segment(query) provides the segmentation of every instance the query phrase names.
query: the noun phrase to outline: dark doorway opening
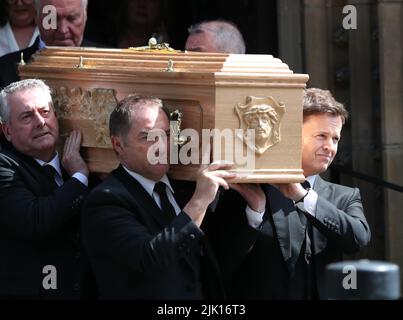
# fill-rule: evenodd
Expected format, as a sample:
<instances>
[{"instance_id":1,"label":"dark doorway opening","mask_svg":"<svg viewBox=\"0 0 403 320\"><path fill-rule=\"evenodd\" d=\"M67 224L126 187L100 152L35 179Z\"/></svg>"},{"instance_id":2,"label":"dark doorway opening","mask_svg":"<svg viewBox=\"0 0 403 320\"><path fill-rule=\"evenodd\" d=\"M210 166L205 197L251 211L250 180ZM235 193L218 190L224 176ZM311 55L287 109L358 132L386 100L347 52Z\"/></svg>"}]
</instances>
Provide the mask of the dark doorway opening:
<instances>
[{"instance_id":1,"label":"dark doorway opening","mask_svg":"<svg viewBox=\"0 0 403 320\"><path fill-rule=\"evenodd\" d=\"M168 23L168 29L170 36L170 43L172 47L183 50L186 40L189 26L200 21L212 19L223 19L232 21L238 26L245 38L247 53L260 54L271 54L278 57L277 1L271 0L186 0L164 0L164 16ZM117 15L120 10L119 6L121 2L105 0L98 0L96 1L89 1L88 16L88 20L86 32L86 37L91 40L113 47L116 36L116 32L113 25L118 19Z\"/></svg>"}]
</instances>

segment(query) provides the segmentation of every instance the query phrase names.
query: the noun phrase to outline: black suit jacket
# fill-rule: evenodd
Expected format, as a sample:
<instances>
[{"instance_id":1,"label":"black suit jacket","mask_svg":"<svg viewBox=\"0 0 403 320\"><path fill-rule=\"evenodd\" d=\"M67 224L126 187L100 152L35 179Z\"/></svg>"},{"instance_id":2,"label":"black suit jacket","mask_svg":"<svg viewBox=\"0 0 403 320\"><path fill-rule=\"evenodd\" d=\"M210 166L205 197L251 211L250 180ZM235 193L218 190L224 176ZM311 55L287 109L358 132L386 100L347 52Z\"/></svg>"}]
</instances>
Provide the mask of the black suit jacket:
<instances>
[{"instance_id":1,"label":"black suit jacket","mask_svg":"<svg viewBox=\"0 0 403 320\"><path fill-rule=\"evenodd\" d=\"M145 191L143 187L120 166L102 183L90 193L85 205L82 225L84 243L95 274L101 299L182 299L223 298L224 294L218 270L218 266L204 238L203 233L183 211L171 221L159 208L152 197ZM186 199L175 191L175 197L181 207Z\"/></svg>"},{"instance_id":2,"label":"black suit jacket","mask_svg":"<svg viewBox=\"0 0 403 320\"><path fill-rule=\"evenodd\" d=\"M38 51L39 47L40 39L38 35L33 45L29 47L22 50L10 53L1 57L0 60L0 89L1 89L12 83L20 80L18 73L18 66L21 59L21 53L23 53L24 61L27 62L31 59L32 55ZM97 47L101 46L95 43L83 39L81 46L84 47Z\"/></svg>"},{"instance_id":3,"label":"black suit jacket","mask_svg":"<svg viewBox=\"0 0 403 320\"><path fill-rule=\"evenodd\" d=\"M306 251L306 242L310 241L309 257L315 276L309 280L320 298L326 298L325 293L324 268L329 263L342 260L343 253L355 253L370 241L370 230L364 215L359 190L327 182L318 176L313 187L318 194L318 198L315 218L306 212L302 204L294 205L292 201L284 197L277 189L270 185L263 185L268 200L263 222L259 229L249 227L244 210L247 203L234 191L226 192L219 203L216 214L208 219L208 231L218 256L230 297L246 299L293 299L306 298L294 285L299 281L298 277L306 277L305 273L298 269ZM312 231L308 241L306 234L310 227Z\"/></svg>"},{"instance_id":4,"label":"black suit jacket","mask_svg":"<svg viewBox=\"0 0 403 320\"><path fill-rule=\"evenodd\" d=\"M82 202L88 191L86 187L74 178L67 179L62 186L57 188L54 182L34 159L21 154L8 145L0 151L0 248L0 298L67 299L77 299L82 297L85 273L88 271L81 251L79 231L79 215ZM56 266L57 275L57 290L44 290L42 283L45 276L42 269L48 265Z\"/></svg>"}]
</instances>

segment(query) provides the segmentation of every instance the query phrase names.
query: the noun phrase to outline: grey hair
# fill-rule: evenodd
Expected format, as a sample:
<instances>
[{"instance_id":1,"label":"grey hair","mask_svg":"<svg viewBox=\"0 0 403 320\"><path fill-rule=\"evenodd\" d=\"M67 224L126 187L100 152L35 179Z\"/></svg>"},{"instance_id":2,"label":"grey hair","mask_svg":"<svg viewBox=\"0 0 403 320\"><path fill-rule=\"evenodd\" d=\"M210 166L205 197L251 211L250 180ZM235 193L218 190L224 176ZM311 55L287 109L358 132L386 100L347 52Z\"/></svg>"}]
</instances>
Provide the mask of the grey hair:
<instances>
[{"instance_id":1,"label":"grey hair","mask_svg":"<svg viewBox=\"0 0 403 320\"><path fill-rule=\"evenodd\" d=\"M219 53L224 53L245 54L246 50L244 39L241 33L236 25L232 22L225 20L220 19L216 20L205 21L198 23L192 26L188 29L190 35L198 33L211 32L214 36L214 46Z\"/></svg>"},{"instance_id":2,"label":"grey hair","mask_svg":"<svg viewBox=\"0 0 403 320\"><path fill-rule=\"evenodd\" d=\"M35 88L39 88L43 90L45 94L49 96L49 102L53 101L52 100L51 95L51 89L42 80L36 79L27 79L12 83L0 91L0 123L4 124L9 121L10 115L10 107L8 99L10 95L23 90Z\"/></svg>"},{"instance_id":3,"label":"grey hair","mask_svg":"<svg viewBox=\"0 0 403 320\"><path fill-rule=\"evenodd\" d=\"M37 11L37 15L39 16L41 7L40 8L41 0L35 0L35 6ZM87 9L88 4L88 0L81 0L81 3L83 8Z\"/></svg>"}]
</instances>

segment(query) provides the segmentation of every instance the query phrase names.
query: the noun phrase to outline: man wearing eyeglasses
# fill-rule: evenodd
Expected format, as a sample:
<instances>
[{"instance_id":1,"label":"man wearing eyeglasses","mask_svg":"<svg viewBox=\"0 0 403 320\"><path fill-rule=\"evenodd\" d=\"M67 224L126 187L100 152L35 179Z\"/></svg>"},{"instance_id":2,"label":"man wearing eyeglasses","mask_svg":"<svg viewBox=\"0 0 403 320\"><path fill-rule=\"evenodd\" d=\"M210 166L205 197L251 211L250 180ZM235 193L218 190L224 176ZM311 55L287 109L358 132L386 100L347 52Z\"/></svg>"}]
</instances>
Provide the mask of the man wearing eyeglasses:
<instances>
[{"instance_id":1,"label":"man wearing eyeglasses","mask_svg":"<svg viewBox=\"0 0 403 320\"><path fill-rule=\"evenodd\" d=\"M88 0L7 0L10 2L21 1L25 3L35 1L36 13L36 22L39 29L40 35L32 46L20 51L11 53L0 58L0 89L14 82L19 80L18 71L18 65L21 59L21 52L26 63L35 52L47 46L94 46L94 44L86 41L83 37L87 19L87 8ZM56 28L51 27L51 21L56 21ZM53 6L55 11L49 10L49 6ZM50 16L56 11L56 17Z\"/></svg>"}]
</instances>

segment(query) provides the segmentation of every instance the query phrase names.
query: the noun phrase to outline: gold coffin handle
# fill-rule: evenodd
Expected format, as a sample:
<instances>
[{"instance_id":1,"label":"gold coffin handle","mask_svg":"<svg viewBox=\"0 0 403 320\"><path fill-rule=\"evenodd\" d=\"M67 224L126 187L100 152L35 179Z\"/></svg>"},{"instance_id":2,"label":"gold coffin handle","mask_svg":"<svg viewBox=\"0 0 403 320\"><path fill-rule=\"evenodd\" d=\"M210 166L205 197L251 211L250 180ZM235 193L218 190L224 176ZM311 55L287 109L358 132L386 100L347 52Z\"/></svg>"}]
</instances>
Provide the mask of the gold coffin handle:
<instances>
[{"instance_id":1,"label":"gold coffin handle","mask_svg":"<svg viewBox=\"0 0 403 320\"><path fill-rule=\"evenodd\" d=\"M170 113L170 119L172 124L171 128L171 132L173 135L173 141L175 145L180 146L184 145L187 141L186 137L181 136L181 124L183 116L183 113L179 110L177 109Z\"/></svg>"}]
</instances>

